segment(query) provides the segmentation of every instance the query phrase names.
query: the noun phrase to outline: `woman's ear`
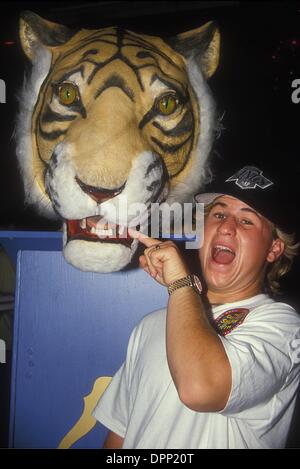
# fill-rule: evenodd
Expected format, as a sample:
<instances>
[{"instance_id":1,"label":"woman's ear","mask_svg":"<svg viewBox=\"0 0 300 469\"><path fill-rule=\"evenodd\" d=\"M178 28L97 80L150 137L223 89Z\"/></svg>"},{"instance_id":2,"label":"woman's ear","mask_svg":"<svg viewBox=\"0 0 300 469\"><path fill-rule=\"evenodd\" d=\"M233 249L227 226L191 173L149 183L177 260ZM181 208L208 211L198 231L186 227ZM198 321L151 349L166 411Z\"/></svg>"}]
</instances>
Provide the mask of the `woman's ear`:
<instances>
[{"instance_id":1,"label":"woman's ear","mask_svg":"<svg viewBox=\"0 0 300 469\"><path fill-rule=\"evenodd\" d=\"M284 242L279 238L276 238L278 239L273 240L272 244L267 256L266 260L270 263L274 263L282 254L284 250L285 246Z\"/></svg>"}]
</instances>

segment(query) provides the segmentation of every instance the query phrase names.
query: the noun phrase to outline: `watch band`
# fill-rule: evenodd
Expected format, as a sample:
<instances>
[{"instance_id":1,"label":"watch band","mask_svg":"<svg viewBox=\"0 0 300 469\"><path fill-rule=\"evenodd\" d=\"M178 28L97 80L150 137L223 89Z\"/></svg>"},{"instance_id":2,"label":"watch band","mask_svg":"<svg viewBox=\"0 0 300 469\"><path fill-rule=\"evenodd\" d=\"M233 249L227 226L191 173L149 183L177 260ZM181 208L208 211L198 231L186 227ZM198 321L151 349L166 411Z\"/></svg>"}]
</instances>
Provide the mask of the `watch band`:
<instances>
[{"instance_id":1,"label":"watch band","mask_svg":"<svg viewBox=\"0 0 300 469\"><path fill-rule=\"evenodd\" d=\"M190 274L186 276L171 283L168 287L168 291L169 295L176 290L183 287L188 286L192 287L198 294L201 294L202 290L202 286L200 281L198 277L194 274Z\"/></svg>"}]
</instances>

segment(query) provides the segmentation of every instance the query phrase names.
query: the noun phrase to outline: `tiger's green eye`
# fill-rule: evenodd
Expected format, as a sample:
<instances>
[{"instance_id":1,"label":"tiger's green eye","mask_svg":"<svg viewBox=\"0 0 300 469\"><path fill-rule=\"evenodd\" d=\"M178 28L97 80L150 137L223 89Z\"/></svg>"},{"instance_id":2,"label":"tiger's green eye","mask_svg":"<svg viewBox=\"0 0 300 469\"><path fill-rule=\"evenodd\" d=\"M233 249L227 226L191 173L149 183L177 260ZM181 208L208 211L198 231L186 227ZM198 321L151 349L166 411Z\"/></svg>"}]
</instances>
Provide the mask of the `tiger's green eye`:
<instances>
[{"instance_id":1,"label":"tiger's green eye","mask_svg":"<svg viewBox=\"0 0 300 469\"><path fill-rule=\"evenodd\" d=\"M173 113L177 107L178 103L178 99L175 96L171 95L166 95L159 100L158 105L160 113L164 115L169 115Z\"/></svg>"},{"instance_id":2,"label":"tiger's green eye","mask_svg":"<svg viewBox=\"0 0 300 469\"><path fill-rule=\"evenodd\" d=\"M60 103L64 105L70 105L74 103L77 100L78 96L77 87L71 83L63 83L59 88L58 96L59 96Z\"/></svg>"}]
</instances>

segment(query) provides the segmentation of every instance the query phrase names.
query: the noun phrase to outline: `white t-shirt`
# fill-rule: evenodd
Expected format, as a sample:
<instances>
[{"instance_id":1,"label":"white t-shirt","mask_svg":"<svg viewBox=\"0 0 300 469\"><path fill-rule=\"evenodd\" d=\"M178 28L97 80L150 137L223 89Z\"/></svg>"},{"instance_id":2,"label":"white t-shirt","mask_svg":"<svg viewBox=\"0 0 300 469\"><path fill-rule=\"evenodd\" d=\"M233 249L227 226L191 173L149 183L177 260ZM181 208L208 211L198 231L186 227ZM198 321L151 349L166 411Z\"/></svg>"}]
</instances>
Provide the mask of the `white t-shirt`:
<instances>
[{"instance_id":1,"label":"white t-shirt","mask_svg":"<svg viewBox=\"0 0 300 469\"><path fill-rule=\"evenodd\" d=\"M180 401L169 371L166 354L165 332L166 326L166 310L157 311L146 316L134 330L130 337L126 360L117 373L95 408L93 415L107 427L125 439L123 448L169 449L226 448L284 448L294 408L299 381L300 343L300 318L292 307L286 304L275 302L267 295L261 294L252 298L235 303L221 305L213 309L213 317L223 329L221 339L229 359L232 370L232 387L230 396L226 406L221 412L198 412L191 410Z\"/></svg>"}]
</instances>

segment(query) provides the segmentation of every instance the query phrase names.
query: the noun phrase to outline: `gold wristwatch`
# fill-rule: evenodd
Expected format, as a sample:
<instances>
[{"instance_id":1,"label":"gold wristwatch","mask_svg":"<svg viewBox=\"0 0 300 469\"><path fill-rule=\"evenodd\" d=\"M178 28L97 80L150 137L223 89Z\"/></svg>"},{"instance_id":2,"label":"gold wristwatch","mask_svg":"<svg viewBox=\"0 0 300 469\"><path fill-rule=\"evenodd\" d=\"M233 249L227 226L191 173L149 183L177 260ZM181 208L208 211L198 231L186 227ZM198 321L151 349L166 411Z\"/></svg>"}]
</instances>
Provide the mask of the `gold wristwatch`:
<instances>
[{"instance_id":1,"label":"gold wristwatch","mask_svg":"<svg viewBox=\"0 0 300 469\"><path fill-rule=\"evenodd\" d=\"M176 290L183 287L188 286L192 287L196 292L200 295L202 291L202 285L200 280L196 275L192 274L191 274L184 277L173 282L168 286L168 291L169 295Z\"/></svg>"}]
</instances>

